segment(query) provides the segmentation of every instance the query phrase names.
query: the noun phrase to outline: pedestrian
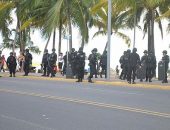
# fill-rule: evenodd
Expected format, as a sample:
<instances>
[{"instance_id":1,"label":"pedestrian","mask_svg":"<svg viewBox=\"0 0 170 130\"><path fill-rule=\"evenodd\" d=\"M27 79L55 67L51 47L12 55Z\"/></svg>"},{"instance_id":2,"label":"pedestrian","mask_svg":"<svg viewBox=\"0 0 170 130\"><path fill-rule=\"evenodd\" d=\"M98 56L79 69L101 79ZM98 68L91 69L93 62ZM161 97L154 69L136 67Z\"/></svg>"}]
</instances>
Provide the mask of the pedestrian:
<instances>
[{"instance_id":1,"label":"pedestrian","mask_svg":"<svg viewBox=\"0 0 170 130\"><path fill-rule=\"evenodd\" d=\"M102 78L103 73L104 74L106 79L107 77L107 51L105 51L102 56L101 56L99 65L100 65L102 69L100 73L100 77Z\"/></svg>"},{"instance_id":2,"label":"pedestrian","mask_svg":"<svg viewBox=\"0 0 170 130\"><path fill-rule=\"evenodd\" d=\"M148 59L148 51L146 50L145 49L143 53L145 54L141 57L141 68L138 68L143 71L141 73L141 70L139 74L140 80L140 82L143 82L143 78L144 80L146 77L146 81L148 81L148 74L147 76L148 69L147 65Z\"/></svg>"},{"instance_id":3,"label":"pedestrian","mask_svg":"<svg viewBox=\"0 0 170 130\"><path fill-rule=\"evenodd\" d=\"M84 73L85 61L85 52L84 54L83 49L84 48L80 47L76 57L76 68L77 76L78 80L75 82L82 82L84 77Z\"/></svg>"},{"instance_id":4,"label":"pedestrian","mask_svg":"<svg viewBox=\"0 0 170 130\"><path fill-rule=\"evenodd\" d=\"M63 53L60 53L58 59L58 68L60 73L62 74L63 61Z\"/></svg>"},{"instance_id":5,"label":"pedestrian","mask_svg":"<svg viewBox=\"0 0 170 130\"><path fill-rule=\"evenodd\" d=\"M1 53L2 55L2 51L0 51L0 68L1 68L2 62L2 58ZM0 70L1 73L1 69ZM0 77L2 77L1 75Z\"/></svg>"},{"instance_id":6,"label":"pedestrian","mask_svg":"<svg viewBox=\"0 0 170 130\"><path fill-rule=\"evenodd\" d=\"M116 75L119 75L119 66L117 64L116 69Z\"/></svg>"},{"instance_id":7,"label":"pedestrian","mask_svg":"<svg viewBox=\"0 0 170 130\"><path fill-rule=\"evenodd\" d=\"M4 73L5 72L5 68L4 67L6 63L6 60L4 55L2 55L2 56L1 69Z\"/></svg>"},{"instance_id":8,"label":"pedestrian","mask_svg":"<svg viewBox=\"0 0 170 130\"><path fill-rule=\"evenodd\" d=\"M153 78L155 74L156 64L156 58L153 54L152 52L149 52L146 63L146 83L147 81L152 82L152 78Z\"/></svg>"},{"instance_id":9,"label":"pedestrian","mask_svg":"<svg viewBox=\"0 0 170 130\"><path fill-rule=\"evenodd\" d=\"M138 54L137 53L137 48L133 48L133 50L131 54L130 54L128 66L128 73L127 80L129 84L131 84L131 80L132 80L132 84L135 84L136 71L137 65L140 65L140 58Z\"/></svg>"},{"instance_id":10,"label":"pedestrian","mask_svg":"<svg viewBox=\"0 0 170 130\"><path fill-rule=\"evenodd\" d=\"M29 53L29 49L26 49L25 51L25 55L24 68L24 72L25 72L24 76L28 76L29 73L32 65L32 58L33 60L32 55L33 54Z\"/></svg>"},{"instance_id":11,"label":"pedestrian","mask_svg":"<svg viewBox=\"0 0 170 130\"><path fill-rule=\"evenodd\" d=\"M7 59L7 65L10 73L10 77L12 77L12 74L14 78L15 77L16 69L17 64L15 56L14 57L13 52L10 52L10 55Z\"/></svg>"},{"instance_id":12,"label":"pedestrian","mask_svg":"<svg viewBox=\"0 0 170 130\"><path fill-rule=\"evenodd\" d=\"M162 61L164 64L165 69L164 67L165 71L164 74L164 78L162 82L163 83L168 83L167 76L168 69L170 60L168 54L167 56L167 51L165 50L164 49L163 54Z\"/></svg>"},{"instance_id":13,"label":"pedestrian","mask_svg":"<svg viewBox=\"0 0 170 130\"><path fill-rule=\"evenodd\" d=\"M48 66L48 59L50 55L48 52L48 49L45 49L42 60L43 74L42 76L47 76Z\"/></svg>"},{"instance_id":14,"label":"pedestrian","mask_svg":"<svg viewBox=\"0 0 170 130\"><path fill-rule=\"evenodd\" d=\"M57 58L57 53L56 55L55 50L53 47L52 52L49 57L48 62L48 73L47 75L48 77L51 72L51 77L55 77L55 72L56 74L55 70Z\"/></svg>"},{"instance_id":15,"label":"pedestrian","mask_svg":"<svg viewBox=\"0 0 170 130\"><path fill-rule=\"evenodd\" d=\"M119 77L119 79L123 79L124 75L124 70L125 72L124 67L124 58L126 54L126 52L125 50L122 56L121 56L119 60L120 66L121 70L122 69L121 73Z\"/></svg>"},{"instance_id":16,"label":"pedestrian","mask_svg":"<svg viewBox=\"0 0 170 130\"><path fill-rule=\"evenodd\" d=\"M89 62L90 70L90 74L88 78L88 82L90 83L94 83L92 81L93 75L95 75L96 71L97 59L97 54L96 56L97 50L95 47L92 51L92 55L91 53L88 58Z\"/></svg>"},{"instance_id":17,"label":"pedestrian","mask_svg":"<svg viewBox=\"0 0 170 130\"><path fill-rule=\"evenodd\" d=\"M24 54L21 50L20 54L17 59L18 61L19 67L19 71L22 72L23 71L25 58Z\"/></svg>"},{"instance_id":18,"label":"pedestrian","mask_svg":"<svg viewBox=\"0 0 170 130\"><path fill-rule=\"evenodd\" d=\"M70 55L69 58L70 56L69 63L71 66L71 68L73 76L76 76L76 61L77 51L76 53L75 48L72 48L71 51Z\"/></svg>"}]
</instances>

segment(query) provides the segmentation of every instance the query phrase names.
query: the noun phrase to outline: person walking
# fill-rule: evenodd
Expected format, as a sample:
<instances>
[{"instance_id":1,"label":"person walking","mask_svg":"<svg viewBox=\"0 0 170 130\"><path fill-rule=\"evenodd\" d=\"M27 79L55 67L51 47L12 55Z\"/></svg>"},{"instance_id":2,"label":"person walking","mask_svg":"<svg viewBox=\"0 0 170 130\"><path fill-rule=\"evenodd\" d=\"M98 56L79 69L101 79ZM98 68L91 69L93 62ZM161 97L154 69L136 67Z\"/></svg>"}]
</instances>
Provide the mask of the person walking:
<instances>
[{"instance_id":1,"label":"person walking","mask_svg":"<svg viewBox=\"0 0 170 130\"><path fill-rule=\"evenodd\" d=\"M127 80L129 84L131 84L131 80L132 80L132 84L135 84L136 70L138 64L140 64L140 58L138 54L137 53L137 48L133 48L133 50L131 54L130 54L128 66L129 66L128 69L128 75Z\"/></svg>"}]
</instances>

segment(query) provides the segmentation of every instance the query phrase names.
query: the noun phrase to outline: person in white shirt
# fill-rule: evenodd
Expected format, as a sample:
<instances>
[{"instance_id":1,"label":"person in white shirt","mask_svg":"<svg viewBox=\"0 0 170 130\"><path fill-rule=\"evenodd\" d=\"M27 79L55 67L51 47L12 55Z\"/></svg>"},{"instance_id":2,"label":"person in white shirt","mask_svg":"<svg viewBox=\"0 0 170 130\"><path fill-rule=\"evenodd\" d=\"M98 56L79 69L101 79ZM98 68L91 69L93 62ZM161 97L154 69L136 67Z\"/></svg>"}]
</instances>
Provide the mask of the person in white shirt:
<instances>
[{"instance_id":1,"label":"person in white shirt","mask_svg":"<svg viewBox=\"0 0 170 130\"><path fill-rule=\"evenodd\" d=\"M62 72L63 60L63 53L60 53L58 59L58 66L59 72L63 73Z\"/></svg>"}]
</instances>

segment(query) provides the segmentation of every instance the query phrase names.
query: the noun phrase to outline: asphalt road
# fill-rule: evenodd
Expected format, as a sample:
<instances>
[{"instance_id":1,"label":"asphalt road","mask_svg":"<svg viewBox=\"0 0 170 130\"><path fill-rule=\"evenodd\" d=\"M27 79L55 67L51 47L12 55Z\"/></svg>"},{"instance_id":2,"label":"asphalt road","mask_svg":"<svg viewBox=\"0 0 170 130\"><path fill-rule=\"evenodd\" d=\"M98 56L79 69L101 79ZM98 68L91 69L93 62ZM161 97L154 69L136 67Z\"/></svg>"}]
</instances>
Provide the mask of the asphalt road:
<instances>
[{"instance_id":1,"label":"asphalt road","mask_svg":"<svg viewBox=\"0 0 170 130\"><path fill-rule=\"evenodd\" d=\"M130 87L120 87L105 85L82 83L66 82L42 80L38 80L22 78L12 78L2 77L0 80L0 130L170 130L170 90L149 89Z\"/></svg>"}]
</instances>

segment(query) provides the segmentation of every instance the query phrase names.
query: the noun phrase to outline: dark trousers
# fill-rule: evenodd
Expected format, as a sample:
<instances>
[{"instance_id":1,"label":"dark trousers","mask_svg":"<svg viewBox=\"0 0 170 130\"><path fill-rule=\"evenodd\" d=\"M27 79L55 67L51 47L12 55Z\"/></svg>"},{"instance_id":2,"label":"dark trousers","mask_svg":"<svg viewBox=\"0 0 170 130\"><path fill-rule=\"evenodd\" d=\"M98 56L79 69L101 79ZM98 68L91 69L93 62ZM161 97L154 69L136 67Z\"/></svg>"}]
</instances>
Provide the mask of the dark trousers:
<instances>
[{"instance_id":1,"label":"dark trousers","mask_svg":"<svg viewBox=\"0 0 170 130\"><path fill-rule=\"evenodd\" d=\"M48 65L47 77L48 76L49 76L51 72L51 77L54 77L55 75L54 67L56 66L53 65Z\"/></svg>"},{"instance_id":2,"label":"dark trousers","mask_svg":"<svg viewBox=\"0 0 170 130\"><path fill-rule=\"evenodd\" d=\"M167 79L168 75L167 77L168 68L168 64L165 64L165 68L164 79L163 81L168 81Z\"/></svg>"},{"instance_id":3,"label":"dark trousers","mask_svg":"<svg viewBox=\"0 0 170 130\"><path fill-rule=\"evenodd\" d=\"M90 65L90 74L88 78L90 79L94 77L92 76L95 75L96 71L96 65Z\"/></svg>"},{"instance_id":4,"label":"dark trousers","mask_svg":"<svg viewBox=\"0 0 170 130\"><path fill-rule=\"evenodd\" d=\"M16 66L15 65L11 65L10 67L9 65L9 70L11 76L12 74L15 75L16 71Z\"/></svg>"},{"instance_id":5,"label":"dark trousers","mask_svg":"<svg viewBox=\"0 0 170 130\"><path fill-rule=\"evenodd\" d=\"M149 78L150 81L153 77L154 75L154 68L150 67L147 67L146 70L146 82Z\"/></svg>"},{"instance_id":6,"label":"dark trousers","mask_svg":"<svg viewBox=\"0 0 170 130\"><path fill-rule=\"evenodd\" d=\"M29 69L29 64L24 64L24 69L25 75L28 75L30 68Z\"/></svg>"},{"instance_id":7,"label":"dark trousers","mask_svg":"<svg viewBox=\"0 0 170 130\"><path fill-rule=\"evenodd\" d=\"M43 66L43 70L45 76L46 75L48 70L48 64L44 64Z\"/></svg>"},{"instance_id":8,"label":"dark trousers","mask_svg":"<svg viewBox=\"0 0 170 130\"><path fill-rule=\"evenodd\" d=\"M136 66L129 66L128 68L128 72L127 81L131 82L131 77L134 83L135 80L136 74Z\"/></svg>"},{"instance_id":9,"label":"dark trousers","mask_svg":"<svg viewBox=\"0 0 170 130\"><path fill-rule=\"evenodd\" d=\"M81 82L84 77L84 65L81 65L77 67L77 73L78 71L77 75L79 82L80 80Z\"/></svg>"}]
</instances>

